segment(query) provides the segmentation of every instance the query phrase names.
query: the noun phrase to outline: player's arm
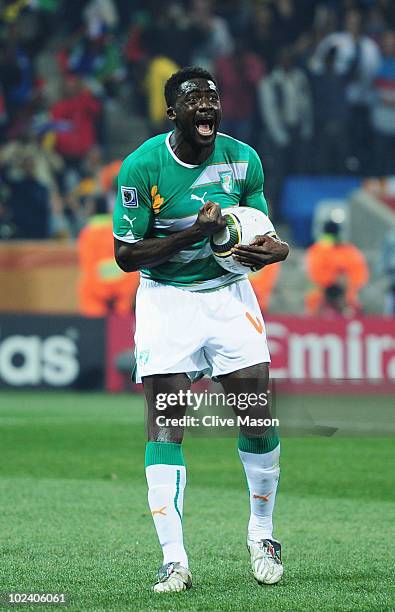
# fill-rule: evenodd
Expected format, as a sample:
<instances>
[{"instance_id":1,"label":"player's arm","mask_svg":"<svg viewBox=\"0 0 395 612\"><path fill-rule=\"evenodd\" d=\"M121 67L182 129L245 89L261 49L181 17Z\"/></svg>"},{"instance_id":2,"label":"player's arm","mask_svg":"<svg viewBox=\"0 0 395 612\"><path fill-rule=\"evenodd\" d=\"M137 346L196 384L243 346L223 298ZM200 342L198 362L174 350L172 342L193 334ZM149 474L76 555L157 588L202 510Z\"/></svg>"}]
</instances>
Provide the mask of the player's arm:
<instances>
[{"instance_id":1,"label":"player's arm","mask_svg":"<svg viewBox=\"0 0 395 612\"><path fill-rule=\"evenodd\" d=\"M288 244L280 239L274 229L268 232L264 235L257 235L250 245L236 245L233 250L234 258L241 263L249 267L253 267L257 270L267 265L285 260L289 253L289 248ZM244 192L240 204L246 206L258 209L268 215L268 208L263 190L264 176L261 162L256 152L252 148L245 184Z\"/></svg>"},{"instance_id":2,"label":"player's arm","mask_svg":"<svg viewBox=\"0 0 395 612\"><path fill-rule=\"evenodd\" d=\"M116 262L122 270L126 272L130 272L145 268L155 267L166 261L176 253L185 248L222 229L225 225L225 221L221 214L221 210L219 205L209 201L203 205L198 214L196 221L190 228L163 238L145 238L137 240L132 243L127 243L115 237L114 249Z\"/></svg>"}]
</instances>

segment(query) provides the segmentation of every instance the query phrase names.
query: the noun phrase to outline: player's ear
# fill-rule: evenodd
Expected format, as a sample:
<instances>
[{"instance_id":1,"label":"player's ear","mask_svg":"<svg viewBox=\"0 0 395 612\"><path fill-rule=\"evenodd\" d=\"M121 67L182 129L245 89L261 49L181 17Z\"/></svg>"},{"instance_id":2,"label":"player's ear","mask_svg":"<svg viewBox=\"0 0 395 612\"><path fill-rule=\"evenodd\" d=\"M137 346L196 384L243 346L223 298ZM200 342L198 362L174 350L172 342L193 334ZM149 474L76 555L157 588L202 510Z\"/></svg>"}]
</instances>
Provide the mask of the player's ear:
<instances>
[{"instance_id":1,"label":"player's ear","mask_svg":"<svg viewBox=\"0 0 395 612\"><path fill-rule=\"evenodd\" d=\"M173 106L169 106L167 109L167 115L170 121L175 121L176 117L176 112Z\"/></svg>"}]
</instances>

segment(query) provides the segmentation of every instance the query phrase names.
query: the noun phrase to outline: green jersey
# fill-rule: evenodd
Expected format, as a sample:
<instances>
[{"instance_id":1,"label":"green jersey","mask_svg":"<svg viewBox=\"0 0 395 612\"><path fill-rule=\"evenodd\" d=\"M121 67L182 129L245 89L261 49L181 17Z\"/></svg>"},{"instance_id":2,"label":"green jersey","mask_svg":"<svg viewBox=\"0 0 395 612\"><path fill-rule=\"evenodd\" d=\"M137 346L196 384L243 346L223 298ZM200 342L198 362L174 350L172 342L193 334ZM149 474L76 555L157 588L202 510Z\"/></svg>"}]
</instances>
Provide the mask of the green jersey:
<instances>
[{"instance_id":1,"label":"green jersey","mask_svg":"<svg viewBox=\"0 0 395 612\"><path fill-rule=\"evenodd\" d=\"M118 178L118 192L114 212L114 235L117 239L131 244L146 238L163 238L174 232L184 231L195 222L200 207L208 200L218 203L222 209L238 205L255 207L267 214L267 206L263 193L263 169L257 153L250 146L218 132L213 152L205 162L199 165L186 164L177 158L170 145L170 133L156 136L148 140L124 160ZM211 252L209 239L206 238L176 253L166 262L151 268L140 270L144 278L194 291L205 291L218 288L242 279L245 275L230 273L218 265Z\"/></svg>"}]
</instances>

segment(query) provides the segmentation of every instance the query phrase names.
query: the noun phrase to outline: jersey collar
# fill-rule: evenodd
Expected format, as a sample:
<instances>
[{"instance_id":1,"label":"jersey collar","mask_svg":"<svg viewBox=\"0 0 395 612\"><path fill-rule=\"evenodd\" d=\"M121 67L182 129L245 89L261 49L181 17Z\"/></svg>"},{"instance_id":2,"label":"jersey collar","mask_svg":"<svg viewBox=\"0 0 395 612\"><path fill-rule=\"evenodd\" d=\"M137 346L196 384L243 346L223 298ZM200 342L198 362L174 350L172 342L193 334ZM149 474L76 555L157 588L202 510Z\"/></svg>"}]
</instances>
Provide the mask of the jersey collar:
<instances>
[{"instance_id":1,"label":"jersey collar","mask_svg":"<svg viewBox=\"0 0 395 612\"><path fill-rule=\"evenodd\" d=\"M193 169L198 167L198 165L194 165L186 163L179 159L174 152L171 147L170 142L170 137L172 133L172 132L168 133L168 134L166 138L166 145L169 152L175 161L180 165L184 167Z\"/></svg>"}]
</instances>

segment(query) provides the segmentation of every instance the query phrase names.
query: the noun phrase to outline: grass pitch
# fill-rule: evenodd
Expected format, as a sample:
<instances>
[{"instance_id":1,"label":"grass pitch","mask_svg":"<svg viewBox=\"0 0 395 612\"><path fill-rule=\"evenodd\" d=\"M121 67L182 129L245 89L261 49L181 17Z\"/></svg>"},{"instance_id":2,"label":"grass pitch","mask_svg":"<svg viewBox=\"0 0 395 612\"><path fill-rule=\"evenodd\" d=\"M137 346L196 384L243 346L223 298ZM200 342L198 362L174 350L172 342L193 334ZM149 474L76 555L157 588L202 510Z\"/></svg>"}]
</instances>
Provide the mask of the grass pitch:
<instances>
[{"instance_id":1,"label":"grass pitch","mask_svg":"<svg viewBox=\"0 0 395 612\"><path fill-rule=\"evenodd\" d=\"M276 534L282 542L285 571L283 582L273 587L259 587L251 575L245 544L248 504L245 482L234 439L186 439L185 451L188 473L184 519L185 539L195 584L190 592L167 596L153 595L151 588L161 556L147 502L143 463L144 445L142 399L124 395L10 392L0 394L0 591L65 592L69 598L69 611L93 610L290 610L395 610L392 596L394 535L393 438L333 437L284 438L282 442L282 473L275 518ZM306 405L329 402L330 398L305 398ZM47 609L38 605L14 609ZM389 398L375 398L373 403L388 402Z\"/></svg>"}]
</instances>

